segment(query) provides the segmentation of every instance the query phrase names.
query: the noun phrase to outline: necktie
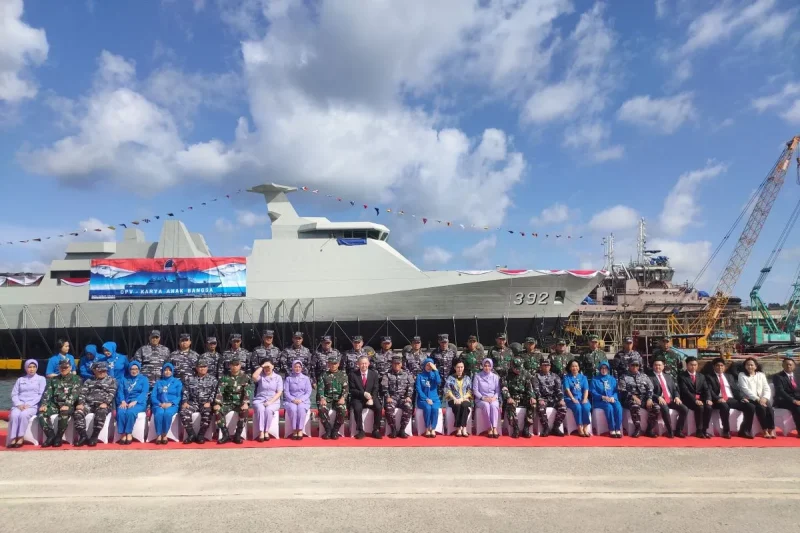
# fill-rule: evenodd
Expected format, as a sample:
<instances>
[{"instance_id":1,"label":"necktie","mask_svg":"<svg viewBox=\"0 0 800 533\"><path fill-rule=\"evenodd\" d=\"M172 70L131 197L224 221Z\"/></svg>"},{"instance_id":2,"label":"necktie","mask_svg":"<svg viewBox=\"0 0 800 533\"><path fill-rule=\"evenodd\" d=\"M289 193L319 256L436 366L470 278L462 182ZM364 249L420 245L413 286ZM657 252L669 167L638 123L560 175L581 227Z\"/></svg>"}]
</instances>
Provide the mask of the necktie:
<instances>
[{"instance_id":1,"label":"necktie","mask_svg":"<svg viewBox=\"0 0 800 533\"><path fill-rule=\"evenodd\" d=\"M720 384L720 389L721 395L723 400L727 401L728 399L728 395L726 390L725 385L724 379L722 375L718 375L719 380Z\"/></svg>"},{"instance_id":2,"label":"necktie","mask_svg":"<svg viewBox=\"0 0 800 533\"><path fill-rule=\"evenodd\" d=\"M795 380L794 375L790 375L790 382L793 389L796 388L796 384Z\"/></svg>"},{"instance_id":3,"label":"necktie","mask_svg":"<svg viewBox=\"0 0 800 533\"><path fill-rule=\"evenodd\" d=\"M696 377L695 373L690 375L693 385L696 385ZM695 395L697 401L698 400L700 399L700 395L698 394ZM696 388L695 391L696 393Z\"/></svg>"},{"instance_id":4,"label":"necktie","mask_svg":"<svg viewBox=\"0 0 800 533\"><path fill-rule=\"evenodd\" d=\"M362 386L365 387L366 385L367 378L365 374L362 374Z\"/></svg>"},{"instance_id":5,"label":"necktie","mask_svg":"<svg viewBox=\"0 0 800 533\"><path fill-rule=\"evenodd\" d=\"M662 391L662 395L665 401L665 402L670 403L671 399L667 386L663 377L663 373L659 375L659 380L661 387Z\"/></svg>"}]
</instances>

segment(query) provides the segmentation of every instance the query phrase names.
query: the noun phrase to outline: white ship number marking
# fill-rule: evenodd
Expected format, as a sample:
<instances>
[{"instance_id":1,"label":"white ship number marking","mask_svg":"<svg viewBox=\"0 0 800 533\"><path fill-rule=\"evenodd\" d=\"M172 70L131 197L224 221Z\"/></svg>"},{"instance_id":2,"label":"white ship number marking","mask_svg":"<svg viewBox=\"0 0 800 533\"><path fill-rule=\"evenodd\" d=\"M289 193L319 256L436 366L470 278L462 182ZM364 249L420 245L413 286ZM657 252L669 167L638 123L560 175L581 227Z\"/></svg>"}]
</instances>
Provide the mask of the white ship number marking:
<instances>
[{"instance_id":1,"label":"white ship number marking","mask_svg":"<svg viewBox=\"0 0 800 533\"><path fill-rule=\"evenodd\" d=\"M515 294L513 301L513 304L517 305L521 305L524 303L528 305L532 305L537 303L541 305L546 305L549 298L549 292L544 292L538 293L534 292L524 293L520 292Z\"/></svg>"}]
</instances>

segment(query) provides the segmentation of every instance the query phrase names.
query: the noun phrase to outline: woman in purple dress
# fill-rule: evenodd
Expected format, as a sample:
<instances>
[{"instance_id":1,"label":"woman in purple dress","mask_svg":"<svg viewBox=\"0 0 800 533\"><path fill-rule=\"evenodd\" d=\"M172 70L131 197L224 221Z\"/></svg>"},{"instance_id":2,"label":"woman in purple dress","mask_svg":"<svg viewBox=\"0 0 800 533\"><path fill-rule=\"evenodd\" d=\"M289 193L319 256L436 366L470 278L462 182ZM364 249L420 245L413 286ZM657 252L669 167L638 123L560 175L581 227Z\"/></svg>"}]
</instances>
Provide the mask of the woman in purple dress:
<instances>
[{"instance_id":1,"label":"woman in purple dress","mask_svg":"<svg viewBox=\"0 0 800 533\"><path fill-rule=\"evenodd\" d=\"M488 420L489 431L487 433L487 437L492 438L499 438L498 430L500 415L500 409L501 389L499 377L493 370L493 362L490 358L485 358L482 363L483 371L478 373L473 378L472 384L473 388L473 394L476 404L476 412L477 416L486 416Z\"/></svg>"},{"instance_id":2,"label":"woman in purple dress","mask_svg":"<svg viewBox=\"0 0 800 533\"><path fill-rule=\"evenodd\" d=\"M46 384L46 378L37 374L38 364L36 360L30 359L25 362L26 374L18 379L13 387L11 395L12 403L12 408L10 412L6 444L8 448L17 448L22 447L24 438L30 419L36 415Z\"/></svg>"},{"instance_id":3,"label":"woman in purple dress","mask_svg":"<svg viewBox=\"0 0 800 533\"><path fill-rule=\"evenodd\" d=\"M259 442L269 441L269 429L274 416L278 414L280 406L280 399L283 392L283 381L279 375L274 372L274 365L271 359L266 359L253 373L252 378L256 385L256 393L253 400L254 416L254 432L257 436L255 440Z\"/></svg>"},{"instance_id":4,"label":"woman in purple dress","mask_svg":"<svg viewBox=\"0 0 800 533\"><path fill-rule=\"evenodd\" d=\"M292 364L293 372L285 378L283 390L284 390L284 396L285 422L293 433L290 438L293 440L301 440L303 437L303 429L307 412L310 406L310 397L312 389L309 377L303 374L303 366L300 360L295 360Z\"/></svg>"}]
</instances>

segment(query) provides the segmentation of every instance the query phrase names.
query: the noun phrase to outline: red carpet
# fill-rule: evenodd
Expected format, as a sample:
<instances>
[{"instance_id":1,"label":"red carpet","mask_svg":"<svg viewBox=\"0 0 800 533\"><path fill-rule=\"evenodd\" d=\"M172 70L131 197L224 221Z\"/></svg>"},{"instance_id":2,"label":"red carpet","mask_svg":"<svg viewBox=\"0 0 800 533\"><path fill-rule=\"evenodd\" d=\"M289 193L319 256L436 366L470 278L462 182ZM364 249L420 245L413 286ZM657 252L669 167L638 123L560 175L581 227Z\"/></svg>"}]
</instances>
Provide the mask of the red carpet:
<instances>
[{"instance_id":1,"label":"red carpet","mask_svg":"<svg viewBox=\"0 0 800 533\"><path fill-rule=\"evenodd\" d=\"M188 445L170 441L167 446L158 446L152 443L145 444L136 442L127 446L100 443L94 448L87 447L77 448L65 445L60 448L50 448L44 450L169 450L259 448L357 447L384 447L389 448L422 447L583 447L696 448L800 448L800 441L793 432L789 438L781 436L773 440L758 437L752 440L741 439L734 437L730 440L720 438L702 439L691 437L684 439L668 439L664 437L653 439L642 437L635 439L628 437L620 439L612 439L606 436L594 436L590 438L581 438L577 436L517 439L504 436L499 439L490 439L479 436L464 438L449 436L438 436L434 439L414 436L407 439L391 439L385 438L378 440L368 437L362 440L345 437L334 441L321 439L316 437L295 441L283 439L260 443L249 440L240 445L229 443L220 446L213 442L208 442L203 445L194 444ZM18 449L0 448L9 452L43 450L39 447L26 445ZM0 431L0 443L4 444L6 435L4 431Z\"/></svg>"}]
</instances>

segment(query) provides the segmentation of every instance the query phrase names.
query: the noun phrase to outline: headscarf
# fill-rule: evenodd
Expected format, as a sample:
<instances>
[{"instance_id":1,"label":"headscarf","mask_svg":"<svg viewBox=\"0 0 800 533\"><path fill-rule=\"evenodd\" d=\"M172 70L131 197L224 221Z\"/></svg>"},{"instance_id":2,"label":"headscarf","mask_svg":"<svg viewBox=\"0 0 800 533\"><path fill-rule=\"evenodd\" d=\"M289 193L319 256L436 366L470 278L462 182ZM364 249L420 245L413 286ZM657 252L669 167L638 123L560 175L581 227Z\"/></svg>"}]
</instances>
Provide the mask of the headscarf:
<instances>
[{"instance_id":1,"label":"headscarf","mask_svg":"<svg viewBox=\"0 0 800 533\"><path fill-rule=\"evenodd\" d=\"M606 390L616 390L616 380L611 374L611 369L610 365L608 361L601 361L597 367L597 372L593 378L593 381L597 381L601 389ZM609 374L603 375L600 372L600 368L604 366L607 368Z\"/></svg>"},{"instance_id":2,"label":"headscarf","mask_svg":"<svg viewBox=\"0 0 800 533\"><path fill-rule=\"evenodd\" d=\"M134 360L129 362L126 366L126 377L131 378L130 371L131 367L136 366L140 371L140 373L136 376L142 375L141 372L141 364L138 360Z\"/></svg>"},{"instance_id":3,"label":"headscarf","mask_svg":"<svg viewBox=\"0 0 800 533\"><path fill-rule=\"evenodd\" d=\"M25 371L23 377L27 379L33 379L39 374L35 373L32 375L28 375L27 370L28 366L32 364L36 366L37 372L39 366L38 362L34 359L29 359L27 360L26 360L23 368Z\"/></svg>"},{"instance_id":4,"label":"headscarf","mask_svg":"<svg viewBox=\"0 0 800 533\"><path fill-rule=\"evenodd\" d=\"M303 372L304 366L301 360L297 359L292 362L292 370L293 374L302 374ZM294 369L294 365L296 364L300 364L301 367L300 372L295 372Z\"/></svg>"},{"instance_id":5,"label":"headscarf","mask_svg":"<svg viewBox=\"0 0 800 533\"><path fill-rule=\"evenodd\" d=\"M177 379L174 375L174 366L171 362L167 362L162 366L161 373L161 378L162 380L171 379ZM171 370L172 374L173 375L169 378L165 378L164 375L164 370L168 368Z\"/></svg>"},{"instance_id":6,"label":"headscarf","mask_svg":"<svg viewBox=\"0 0 800 533\"><path fill-rule=\"evenodd\" d=\"M486 358L482 361L481 365L482 371L480 371L484 374L491 374L493 369L494 364L491 358ZM490 364L490 371L487 373L483 367L487 362Z\"/></svg>"},{"instance_id":7,"label":"headscarf","mask_svg":"<svg viewBox=\"0 0 800 533\"><path fill-rule=\"evenodd\" d=\"M438 371L431 370L427 370L427 365L430 364L435 366L435 361L429 357L423 360L422 369L419 375L423 375L427 379L433 379L434 374L438 373Z\"/></svg>"},{"instance_id":8,"label":"headscarf","mask_svg":"<svg viewBox=\"0 0 800 533\"><path fill-rule=\"evenodd\" d=\"M96 358L98 354L96 345L93 344L89 344L85 346L84 353L86 354L90 354L95 358Z\"/></svg>"},{"instance_id":9,"label":"headscarf","mask_svg":"<svg viewBox=\"0 0 800 533\"><path fill-rule=\"evenodd\" d=\"M103 343L102 347L104 351L108 351L111 353L111 357L115 357L116 355L116 350L117 346L115 342L110 341Z\"/></svg>"}]
</instances>

